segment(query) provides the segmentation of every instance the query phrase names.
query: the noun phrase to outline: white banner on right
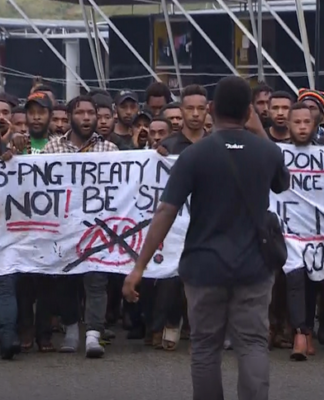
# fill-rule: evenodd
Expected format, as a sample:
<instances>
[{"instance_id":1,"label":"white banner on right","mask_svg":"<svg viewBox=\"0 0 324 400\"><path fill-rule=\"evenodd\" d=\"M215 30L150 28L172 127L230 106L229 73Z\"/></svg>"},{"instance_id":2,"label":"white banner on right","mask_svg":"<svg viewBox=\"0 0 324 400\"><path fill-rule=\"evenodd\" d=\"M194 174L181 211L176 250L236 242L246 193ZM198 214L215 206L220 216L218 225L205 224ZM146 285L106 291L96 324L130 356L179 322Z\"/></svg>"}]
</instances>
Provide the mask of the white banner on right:
<instances>
[{"instance_id":1,"label":"white banner on right","mask_svg":"<svg viewBox=\"0 0 324 400\"><path fill-rule=\"evenodd\" d=\"M276 212L280 218L285 236L288 250L288 259L284 268L285 274L296 269L306 267L310 279L314 281L319 281L324 280L324 168L324 149L320 146L296 147L292 145L280 145L285 158L285 163L291 174L291 185L289 190L279 195L271 194L270 199L270 207L271 211Z\"/></svg>"}]
</instances>

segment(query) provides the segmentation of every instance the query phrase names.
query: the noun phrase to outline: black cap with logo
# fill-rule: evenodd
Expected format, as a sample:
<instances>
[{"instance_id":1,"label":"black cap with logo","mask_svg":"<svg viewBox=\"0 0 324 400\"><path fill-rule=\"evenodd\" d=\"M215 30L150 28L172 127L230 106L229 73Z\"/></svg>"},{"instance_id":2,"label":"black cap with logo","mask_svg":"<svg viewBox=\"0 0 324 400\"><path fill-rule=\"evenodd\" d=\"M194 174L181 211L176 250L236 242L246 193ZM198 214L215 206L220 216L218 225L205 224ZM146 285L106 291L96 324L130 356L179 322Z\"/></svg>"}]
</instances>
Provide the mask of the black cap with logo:
<instances>
[{"instance_id":1,"label":"black cap with logo","mask_svg":"<svg viewBox=\"0 0 324 400\"><path fill-rule=\"evenodd\" d=\"M118 106L124 102L124 101L129 100L133 101L137 103L139 102L138 97L136 93L134 91L130 90L122 90L116 95L115 100L115 104Z\"/></svg>"},{"instance_id":2,"label":"black cap with logo","mask_svg":"<svg viewBox=\"0 0 324 400\"><path fill-rule=\"evenodd\" d=\"M35 103L39 105L44 108L51 110L53 109L53 105L51 100L49 96L44 92L35 92L28 96L25 106L25 110L26 109L33 103Z\"/></svg>"},{"instance_id":3,"label":"black cap with logo","mask_svg":"<svg viewBox=\"0 0 324 400\"><path fill-rule=\"evenodd\" d=\"M144 117L151 122L152 118L153 118L151 113L150 111L146 109L141 109L134 117L132 122L133 126L141 117Z\"/></svg>"}]
</instances>

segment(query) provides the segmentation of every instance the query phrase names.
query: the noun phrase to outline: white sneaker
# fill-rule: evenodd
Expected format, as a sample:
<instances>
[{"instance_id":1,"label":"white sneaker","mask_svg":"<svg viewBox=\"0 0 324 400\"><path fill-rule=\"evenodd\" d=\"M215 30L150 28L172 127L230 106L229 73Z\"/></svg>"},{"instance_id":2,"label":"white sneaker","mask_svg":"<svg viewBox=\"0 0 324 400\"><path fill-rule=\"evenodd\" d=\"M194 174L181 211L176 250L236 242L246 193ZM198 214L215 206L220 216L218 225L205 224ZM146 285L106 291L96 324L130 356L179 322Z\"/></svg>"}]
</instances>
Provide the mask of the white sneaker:
<instances>
[{"instance_id":1,"label":"white sneaker","mask_svg":"<svg viewBox=\"0 0 324 400\"><path fill-rule=\"evenodd\" d=\"M100 332L92 330L86 332L86 357L89 358L99 358L103 356L105 352L104 348L101 346L99 342L100 338Z\"/></svg>"}]
</instances>

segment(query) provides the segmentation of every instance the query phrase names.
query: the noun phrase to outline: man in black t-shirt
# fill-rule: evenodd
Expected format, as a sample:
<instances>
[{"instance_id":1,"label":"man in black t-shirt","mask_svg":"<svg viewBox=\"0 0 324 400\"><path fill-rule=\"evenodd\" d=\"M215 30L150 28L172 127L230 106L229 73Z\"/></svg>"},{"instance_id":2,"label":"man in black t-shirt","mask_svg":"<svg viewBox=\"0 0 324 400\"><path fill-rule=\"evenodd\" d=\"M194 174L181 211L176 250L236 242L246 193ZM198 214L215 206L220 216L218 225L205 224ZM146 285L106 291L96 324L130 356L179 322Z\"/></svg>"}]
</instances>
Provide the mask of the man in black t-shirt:
<instances>
[{"instance_id":1,"label":"man in black t-shirt","mask_svg":"<svg viewBox=\"0 0 324 400\"><path fill-rule=\"evenodd\" d=\"M274 279L273 274L265 264L261 254L255 224L264 224L269 203L270 189L277 193L288 190L290 179L280 148L270 141L261 138L243 129L251 114L251 91L248 83L241 78L230 76L219 81L214 95L214 109L216 125L219 131L198 142L181 153L172 170L158 209L153 219L140 255L132 272L125 280L123 291L129 300L137 301L138 295L135 288L140 281L147 264L171 227L180 209L191 194L190 221L179 266L179 274L185 285L191 331L193 396L195 400L223 399L220 364L225 332L228 326L235 351L238 355L239 370L238 393L241 400L268 400L269 378L268 337L268 311ZM246 192L247 200L255 211L255 223L251 218L234 177L228 157L232 158Z\"/></svg>"}]
</instances>

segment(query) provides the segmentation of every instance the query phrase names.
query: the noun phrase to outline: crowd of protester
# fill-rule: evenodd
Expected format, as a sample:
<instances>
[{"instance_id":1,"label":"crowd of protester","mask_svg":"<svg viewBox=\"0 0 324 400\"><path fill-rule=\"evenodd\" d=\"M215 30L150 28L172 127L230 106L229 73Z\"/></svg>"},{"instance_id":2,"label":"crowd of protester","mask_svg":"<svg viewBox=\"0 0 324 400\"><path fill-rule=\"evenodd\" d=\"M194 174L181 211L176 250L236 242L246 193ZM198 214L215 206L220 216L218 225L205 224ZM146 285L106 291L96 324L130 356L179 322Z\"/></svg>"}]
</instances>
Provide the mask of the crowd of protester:
<instances>
[{"instance_id":1,"label":"crowd of protester","mask_svg":"<svg viewBox=\"0 0 324 400\"><path fill-rule=\"evenodd\" d=\"M141 282L139 302L131 303L122 298L123 275L115 274L90 272L83 275L55 276L35 274L0 275L0 337L1 355L3 359L12 359L17 353L31 351L36 343L40 352L77 352L80 341L80 325L85 324L86 338L85 351L87 357L98 358L103 356L107 345L112 343L115 336L114 325L121 321L129 340L141 339L145 345L168 351L176 350L180 340L189 340L190 332L183 287L179 277L157 280L145 279ZM33 87L24 105L20 105L18 99L6 93L0 94L0 127L2 156L5 161L20 154L124 151L128 150L155 149L162 155L179 154L188 147L212 133L217 126L213 113L213 104L209 102L206 90L198 85L190 85L184 88L178 102L173 102L169 87L156 81L148 87L145 94L145 103L141 105L135 92L127 89L121 90L113 100L107 91L98 89L72 99L66 105L57 103L53 89L39 81ZM291 359L306 360L308 356L315 355L314 336L324 346L324 286L320 283L309 280L304 267L286 275L282 272L277 275L269 313L270 322L269 348L292 348ZM321 126L324 115L324 94L315 90L301 89L297 101L289 92L275 90L261 82L252 92L251 118L245 127L254 133L258 131L265 138L277 143L289 143L299 146L317 145L324 144L324 131ZM54 347L52 340L53 332L60 330L64 335L58 348ZM226 349L231 349L231 340L228 336L223 344ZM316 317L319 321L318 330L314 329ZM230 103L223 106L230 108ZM233 92L234 97L240 95Z\"/></svg>"}]
</instances>

